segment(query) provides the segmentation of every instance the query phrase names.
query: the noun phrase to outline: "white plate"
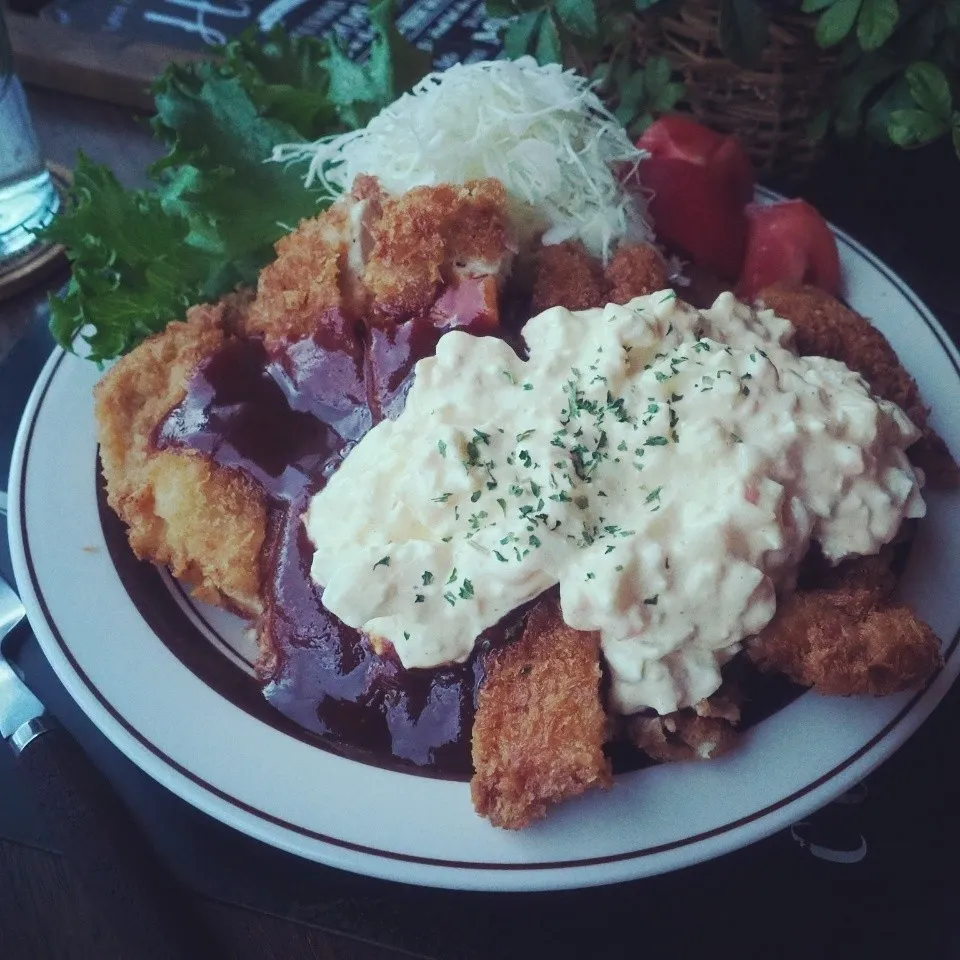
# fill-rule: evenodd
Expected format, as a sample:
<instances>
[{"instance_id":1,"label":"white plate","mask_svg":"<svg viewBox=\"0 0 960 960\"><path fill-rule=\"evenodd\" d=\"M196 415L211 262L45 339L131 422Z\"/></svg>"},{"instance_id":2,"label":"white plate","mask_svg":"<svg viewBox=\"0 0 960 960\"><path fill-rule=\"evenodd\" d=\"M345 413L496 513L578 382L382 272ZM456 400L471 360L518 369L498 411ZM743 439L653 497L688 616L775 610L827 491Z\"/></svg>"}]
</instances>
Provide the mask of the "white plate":
<instances>
[{"instance_id":1,"label":"white plate","mask_svg":"<svg viewBox=\"0 0 960 960\"><path fill-rule=\"evenodd\" d=\"M929 508L899 589L944 641L945 666L923 690L880 700L825 698L809 693L747 732L741 748L715 762L661 766L619 776L613 789L563 805L540 824L519 833L499 832L473 813L467 784L384 770L328 753L269 722L269 709L237 706L248 696L250 648L233 617L195 604L148 565L132 563L125 547L106 535L117 523L98 509L95 430L91 391L99 373L93 365L57 351L49 360L28 405L18 438L11 476L10 536L18 585L42 648L69 692L104 733L132 760L175 793L220 820L278 848L340 868L404 882L468 889L537 890L604 884L669 871L726 853L788 826L842 793L897 749L931 712L960 671L957 643L960 624L960 495L929 494ZM954 451L960 451L960 355L943 330L908 287L860 245L838 232L848 300L886 334L934 410L933 423ZM211 668L225 681L210 684Z\"/></svg>"}]
</instances>

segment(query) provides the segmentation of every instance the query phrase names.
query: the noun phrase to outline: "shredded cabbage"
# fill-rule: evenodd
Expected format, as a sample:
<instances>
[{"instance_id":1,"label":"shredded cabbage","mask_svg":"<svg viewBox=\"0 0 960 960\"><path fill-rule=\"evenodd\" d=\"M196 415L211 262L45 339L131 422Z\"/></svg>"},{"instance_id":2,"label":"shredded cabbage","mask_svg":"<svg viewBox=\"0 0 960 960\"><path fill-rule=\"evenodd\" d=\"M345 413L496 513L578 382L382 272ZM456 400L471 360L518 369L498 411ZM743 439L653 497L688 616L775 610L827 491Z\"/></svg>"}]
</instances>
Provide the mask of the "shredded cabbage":
<instances>
[{"instance_id":1,"label":"shredded cabbage","mask_svg":"<svg viewBox=\"0 0 960 960\"><path fill-rule=\"evenodd\" d=\"M334 196L349 190L358 174L375 175L386 191L399 194L417 186L492 177L502 180L509 193L514 223L523 242L541 233L545 245L578 238L590 251L606 260L618 240L643 241L653 239L642 197L637 190L625 190L620 181L624 165L635 167L647 154L634 146L621 126L593 92L587 80L554 64L540 66L531 56L512 61L491 61L455 66L431 74L378 114L365 128L305 144L284 144L273 149L273 161L310 160L304 184L309 187L318 181Z\"/></svg>"}]
</instances>

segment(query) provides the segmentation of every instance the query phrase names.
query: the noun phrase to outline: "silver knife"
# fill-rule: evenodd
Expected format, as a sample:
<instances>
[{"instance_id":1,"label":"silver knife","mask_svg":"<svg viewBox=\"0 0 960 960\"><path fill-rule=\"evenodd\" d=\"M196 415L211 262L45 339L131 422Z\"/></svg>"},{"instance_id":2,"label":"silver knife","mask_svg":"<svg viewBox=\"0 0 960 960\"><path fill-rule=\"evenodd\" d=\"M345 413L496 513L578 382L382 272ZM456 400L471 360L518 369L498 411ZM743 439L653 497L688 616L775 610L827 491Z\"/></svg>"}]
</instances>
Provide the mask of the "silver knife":
<instances>
[{"instance_id":1,"label":"silver knife","mask_svg":"<svg viewBox=\"0 0 960 960\"><path fill-rule=\"evenodd\" d=\"M212 960L220 954L195 916L186 898L155 855L118 796L70 735L45 710L40 701L32 694L2 654L2 643L25 617L25 608L13 589L0 577L0 731L17 755L19 771L31 782L37 801L91 902L96 904L109 922L123 958L134 960Z\"/></svg>"},{"instance_id":2,"label":"silver knife","mask_svg":"<svg viewBox=\"0 0 960 960\"><path fill-rule=\"evenodd\" d=\"M43 717L44 707L30 691L3 656L3 641L25 617L25 609L19 598L4 580L0 577L0 735L9 741L15 753L19 755L27 744L48 727Z\"/></svg>"}]
</instances>

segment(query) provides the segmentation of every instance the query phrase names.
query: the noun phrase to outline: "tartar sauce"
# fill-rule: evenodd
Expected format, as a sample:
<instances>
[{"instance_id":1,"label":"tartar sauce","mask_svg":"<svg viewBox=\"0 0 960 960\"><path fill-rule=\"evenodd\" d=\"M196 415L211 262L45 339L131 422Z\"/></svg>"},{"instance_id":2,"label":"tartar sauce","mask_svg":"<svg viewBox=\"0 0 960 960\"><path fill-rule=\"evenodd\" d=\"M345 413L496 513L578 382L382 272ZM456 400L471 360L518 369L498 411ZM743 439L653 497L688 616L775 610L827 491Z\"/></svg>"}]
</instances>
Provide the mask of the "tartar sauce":
<instances>
[{"instance_id":1,"label":"tartar sauce","mask_svg":"<svg viewBox=\"0 0 960 960\"><path fill-rule=\"evenodd\" d=\"M626 714L650 707L663 714L696 703L719 687L721 665L773 617L778 591L792 588L799 562L814 539L829 560L871 554L893 538L904 518L923 516L922 479L903 453L919 434L898 406L872 397L863 379L835 360L796 356L789 348L793 326L770 311L756 311L723 293L709 310L697 311L666 291L600 310L549 309L525 324L526 362L501 340L450 332L440 340L435 357L420 361L403 414L370 430L310 505L304 521L316 549L311 575L324 589L324 605L345 623L393 646L405 667L429 667L467 658L479 634L513 609L559 583L563 619L576 630L599 631L611 678L611 707Z\"/></svg>"}]
</instances>

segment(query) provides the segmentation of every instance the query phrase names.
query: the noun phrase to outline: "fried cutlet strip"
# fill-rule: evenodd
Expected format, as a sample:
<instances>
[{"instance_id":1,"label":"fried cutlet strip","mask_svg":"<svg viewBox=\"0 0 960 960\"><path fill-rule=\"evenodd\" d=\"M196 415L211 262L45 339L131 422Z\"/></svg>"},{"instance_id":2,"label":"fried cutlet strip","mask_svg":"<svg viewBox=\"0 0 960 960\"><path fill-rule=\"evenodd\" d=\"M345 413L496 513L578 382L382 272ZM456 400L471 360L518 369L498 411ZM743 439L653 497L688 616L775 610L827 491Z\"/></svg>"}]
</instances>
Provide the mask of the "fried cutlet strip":
<instances>
[{"instance_id":1,"label":"fried cutlet strip","mask_svg":"<svg viewBox=\"0 0 960 960\"><path fill-rule=\"evenodd\" d=\"M631 244L620 247L605 271L607 286L607 303L625 304L636 297L648 295L669 288L669 279L666 265L660 253L651 244Z\"/></svg>"},{"instance_id":2,"label":"fried cutlet strip","mask_svg":"<svg viewBox=\"0 0 960 960\"><path fill-rule=\"evenodd\" d=\"M573 311L605 306L605 283L601 262L591 255L582 244L576 241L567 241L562 243L543 247L537 252L534 267L535 273L532 303L532 311L535 315L549 308L559 306Z\"/></svg>"},{"instance_id":3,"label":"fried cutlet strip","mask_svg":"<svg viewBox=\"0 0 960 960\"><path fill-rule=\"evenodd\" d=\"M660 253L649 244L634 244L621 246L606 269L580 242L567 241L560 244L542 247L536 254L532 309L535 314L556 305L571 310L601 308L609 303L626 303L635 297L650 294L668 287L669 283L666 267Z\"/></svg>"},{"instance_id":4,"label":"fried cutlet strip","mask_svg":"<svg viewBox=\"0 0 960 960\"><path fill-rule=\"evenodd\" d=\"M264 335L268 341L295 340L310 336L335 312L378 326L425 315L444 288L464 277L504 276L515 252L508 225L507 194L501 182L492 179L416 188L398 197L387 197L374 177L358 177L353 190L319 216L302 222L293 232L276 243L277 259L262 271L248 322L249 332Z\"/></svg>"},{"instance_id":5,"label":"fried cutlet strip","mask_svg":"<svg viewBox=\"0 0 960 960\"><path fill-rule=\"evenodd\" d=\"M476 810L498 827L520 829L545 815L549 806L597 787L611 786L611 767L603 751L608 726L600 695L599 634L573 630L564 623L556 599L541 602L529 616L520 640L490 655L473 728L472 750L475 773L470 787Z\"/></svg>"},{"instance_id":6,"label":"fried cutlet strip","mask_svg":"<svg viewBox=\"0 0 960 960\"><path fill-rule=\"evenodd\" d=\"M423 314L433 304L442 287L462 276L503 275L512 257L512 244L508 223L506 189L498 180L486 179L459 185L442 184L437 186L415 188L402 195L384 200L381 216L371 227L373 245L364 274L364 282L371 299L372 311L367 322L385 324Z\"/></svg>"},{"instance_id":7,"label":"fried cutlet strip","mask_svg":"<svg viewBox=\"0 0 960 960\"><path fill-rule=\"evenodd\" d=\"M250 333L263 335L269 340L296 340L312 335L326 312L340 308L344 301L341 280L350 245L350 217L353 203L345 202L335 204L320 216L303 221L293 232L281 238L276 245L277 259L264 268L259 277L256 300L250 312L247 328Z\"/></svg>"},{"instance_id":8,"label":"fried cutlet strip","mask_svg":"<svg viewBox=\"0 0 960 960\"><path fill-rule=\"evenodd\" d=\"M762 290L757 302L791 321L795 328L795 342L799 354L822 356L841 361L864 377L876 395L898 404L923 433L909 451L911 459L924 469L928 480L933 486L954 487L960 484L960 469L944 442L928 424L929 409L924 405L915 381L904 368L886 338L867 319L847 308L828 294L813 287L776 284Z\"/></svg>"},{"instance_id":9,"label":"fried cutlet strip","mask_svg":"<svg viewBox=\"0 0 960 960\"><path fill-rule=\"evenodd\" d=\"M195 307L189 311L187 322L175 322L120 360L95 387L100 454L109 504L128 526L129 543L138 557L168 566L175 576L195 586L196 597L253 615L261 611L259 557L266 530L266 509L261 493L244 477L187 451L155 450L151 442L156 428L185 394L188 380L200 361L220 347L231 328L239 325L240 300L229 298L220 304Z\"/></svg>"},{"instance_id":10,"label":"fried cutlet strip","mask_svg":"<svg viewBox=\"0 0 960 960\"><path fill-rule=\"evenodd\" d=\"M775 618L746 646L749 657L763 670L779 672L803 686L813 686L823 694L884 696L905 690L924 682L942 663L940 644L933 631L906 606L889 602L895 579L882 560L867 558L841 565L823 588L800 590L779 604Z\"/></svg>"}]
</instances>

